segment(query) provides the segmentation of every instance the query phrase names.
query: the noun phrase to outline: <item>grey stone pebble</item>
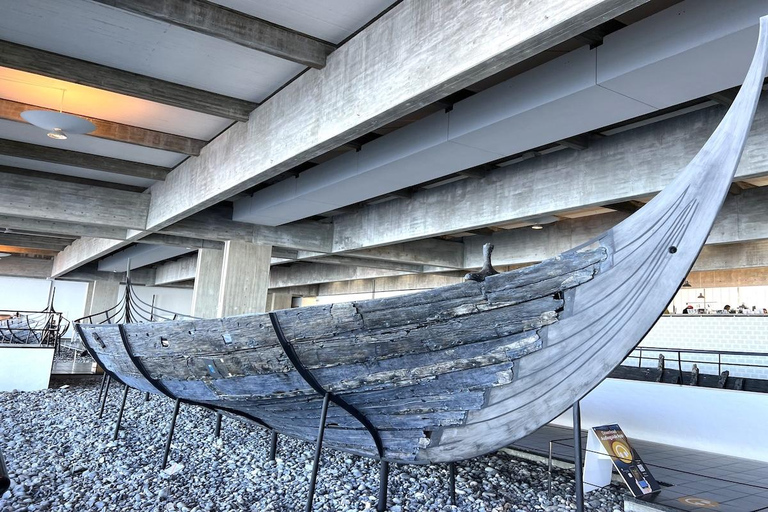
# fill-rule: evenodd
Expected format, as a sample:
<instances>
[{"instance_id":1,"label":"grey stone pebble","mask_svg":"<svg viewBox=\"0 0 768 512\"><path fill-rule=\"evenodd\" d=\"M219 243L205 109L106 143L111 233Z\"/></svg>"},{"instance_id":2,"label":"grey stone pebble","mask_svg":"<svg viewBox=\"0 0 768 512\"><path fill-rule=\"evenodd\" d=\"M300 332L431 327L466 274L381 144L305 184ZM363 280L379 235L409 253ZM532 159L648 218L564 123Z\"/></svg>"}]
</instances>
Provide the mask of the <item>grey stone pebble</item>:
<instances>
[{"instance_id":1,"label":"grey stone pebble","mask_svg":"<svg viewBox=\"0 0 768 512\"><path fill-rule=\"evenodd\" d=\"M215 414L198 407L182 405L167 468L162 472L159 466L174 402L158 395L145 402L143 393L131 390L117 443L110 440L123 387L112 384L103 421L97 419L98 384L91 383L37 392L0 392L0 443L5 453L13 486L0 497L0 512L51 511L253 512L291 512L304 509L314 450L313 444L280 436L277 461L268 461L269 432L229 417L224 417L221 440L214 439ZM553 475L553 496L547 497L547 466L520 460L502 451L457 464L457 506L450 505L448 466L390 466L388 510L392 512L456 512L567 511L575 509L572 473L555 469ZM334 512L376 510L379 484L378 462L331 450L323 450L313 510ZM587 509L591 512L619 512L623 510L622 491L614 487L587 495Z\"/></svg>"}]
</instances>

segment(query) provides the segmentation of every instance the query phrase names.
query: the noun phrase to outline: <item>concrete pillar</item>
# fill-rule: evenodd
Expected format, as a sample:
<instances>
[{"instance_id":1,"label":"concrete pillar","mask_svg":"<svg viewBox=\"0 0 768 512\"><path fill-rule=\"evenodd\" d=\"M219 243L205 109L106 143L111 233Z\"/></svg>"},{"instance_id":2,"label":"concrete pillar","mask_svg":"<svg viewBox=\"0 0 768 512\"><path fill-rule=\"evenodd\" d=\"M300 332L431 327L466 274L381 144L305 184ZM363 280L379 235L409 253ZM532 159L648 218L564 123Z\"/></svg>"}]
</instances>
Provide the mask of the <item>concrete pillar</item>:
<instances>
[{"instance_id":1,"label":"concrete pillar","mask_svg":"<svg viewBox=\"0 0 768 512\"><path fill-rule=\"evenodd\" d=\"M269 285L269 277L272 247L268 245L259 245L248 242L238 241L226 241L223 252L223 261L217 311L217 317L231 316L266 311L267 293Z\"/></svg>"},{"instance_id":2,"label":"concrete pillar","mask_svg":"<svg viewBox=\"0 0 768 512\"><path fill-rule=\"evenodd\" d=\"M289 292L271 292L268 294L267 307L267 311L271 311L283 309L288 309L292 307L292 299L293 295Z\"/></svg>"},{"instance_id":3,"label":"concrete pillar","mask_svg":"<svg viewBox=\"0 0 768 512\"><path fill-rule=\"evenodd\" d=\"M217 312L224 256L224 251L213 249L199 249L198 253L194 287L192 305L192 315L197 317L208 318L216 318Z\"/></svg>"},{"instance_id":4,"label":"concrete pillar","mask_svg":"<svg viewBox=\"0 0 768 512\"><path fill-rule=\"evenodd\" d=\"M86 300L86 315L90 315L108 310L116 305L119 300L118 296L120 283L116 281L97 280L89 282Z\"/></svg>"}]
</instances>

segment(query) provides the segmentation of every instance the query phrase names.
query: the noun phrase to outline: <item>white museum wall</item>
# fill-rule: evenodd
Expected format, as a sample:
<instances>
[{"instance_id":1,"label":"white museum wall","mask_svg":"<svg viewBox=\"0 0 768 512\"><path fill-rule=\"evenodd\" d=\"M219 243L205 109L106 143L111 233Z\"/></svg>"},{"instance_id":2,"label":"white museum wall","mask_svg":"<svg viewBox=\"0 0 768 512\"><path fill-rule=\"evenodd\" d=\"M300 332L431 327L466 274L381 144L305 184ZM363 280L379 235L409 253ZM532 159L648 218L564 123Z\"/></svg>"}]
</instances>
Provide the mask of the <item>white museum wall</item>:
<instances>
[{"instance_id":1,"label":"white museum wall","mask_svg":"<svg viewBox=\"0 0 768 512\"><path fill-rule=\"evenodd\" d=\"M587 431L590 427L618 423L630 440L637 439L768 462L768 413L765 394L747 392L614 379L607 379L581 400L582 428ZM570 409L551 423L572 428L572 413Z\"/></svg>"},{"instance_id":2,"label":"white museum wall","mask_svg":"<svg viewBox=\"0 0 768 512\"><path fill-rule=\"evenodd\" d=\"M153 295L154 297L154 303L156 307L177 313L189 315L191 311L193 292L193 288L176 288L164 287L142 286L134 286L133 289L138 298L148 304L153 304ZM124 293L125 285L120 285L119 290L120 297ZM149 311L150 308L140 303L141 307ZM164 314L161 311L157 314Z\"/></svg>"},{"instance_id":3,"label":"white museum wall","mask_svg":"<svg viewBox=\"0 0 768 512\"><path fill-rule=\"evenodd\" d=\"M0 344L0 392L16 390L23 391L34 391L48 388L54 352L54 347L24 346L5 344Z\"/></svg>"}]
</instances>

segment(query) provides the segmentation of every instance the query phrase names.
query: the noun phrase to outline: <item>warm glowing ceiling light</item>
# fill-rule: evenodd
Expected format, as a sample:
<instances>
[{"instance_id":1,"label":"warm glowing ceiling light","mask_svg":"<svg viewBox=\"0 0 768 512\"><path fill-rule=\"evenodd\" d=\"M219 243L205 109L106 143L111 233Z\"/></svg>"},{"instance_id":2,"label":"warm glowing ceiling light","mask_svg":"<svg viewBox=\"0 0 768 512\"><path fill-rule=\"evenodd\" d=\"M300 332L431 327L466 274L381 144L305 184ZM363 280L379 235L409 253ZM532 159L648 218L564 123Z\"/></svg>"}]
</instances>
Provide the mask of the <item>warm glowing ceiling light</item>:
<instances>
[{"instance_id":1,"label":"warm glowing ceiling light","mask_svg":"<svg viewBox=\"0 0 768 512\"><path fill-rule=\"evenodd\" d=\"M62 90L61 106L58 112L47 110L29 110L25 111L20 114L23 119L33 125L48 131L48 137L59 140L65 140L68 138L67 134L86 134L95 130L96 126L88 120L78 116L62 112L64 95L65 91Z\"/></svg>"},{"instance_id":2,"label":"warm glowing ceiling light","mask_svg":"<svg viewBox=\"0 0 768 512\"><path fill-rule=\"evenodd\" d=\"M544 227L540 224L535 224L531 226L532 229L537 230L542 230L543 228Z\"/></svg>"}]
</instances>

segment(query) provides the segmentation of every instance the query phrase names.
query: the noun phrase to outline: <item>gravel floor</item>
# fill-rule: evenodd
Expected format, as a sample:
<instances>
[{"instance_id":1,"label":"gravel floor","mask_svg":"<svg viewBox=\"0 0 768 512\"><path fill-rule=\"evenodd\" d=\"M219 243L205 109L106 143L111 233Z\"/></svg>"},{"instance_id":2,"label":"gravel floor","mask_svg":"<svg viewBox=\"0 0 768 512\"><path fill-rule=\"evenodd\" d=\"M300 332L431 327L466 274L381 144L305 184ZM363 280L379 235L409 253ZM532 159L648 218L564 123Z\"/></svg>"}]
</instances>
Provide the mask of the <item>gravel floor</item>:
<instances>
[{"instance_id":1,"label":"gravel floor","mask_svg":"<svg viewBox=\"0 0 768 512\"><path fill-rule=\"evenodd\" d=\"M113 511L295 511L304 509L314 445L280 436L277 462L268 461L269 433L225 416L220 443L213 438L215 415L200 408L182 405L169 463L174 475L158 470L173 404L169 399L153 396L148 403L138 391L131 390L118 442L110 441L122 389L113 385L103 421L96 418L97 383L39 392L0 392L0 441L11 473L12 487L0 499L0 512L45 510L62 511L108 510ZM574 510L572 473L556 470L552 499L547 498L546 466L514 459L503 451L457 464L457 506L450 506L447 466L392 466L389 477L389 511L497 511L534 510L554 511ZM378 465L375 461L324 449L314 510L335 511L375 510L378 487ZM623 510L621 492L616 488L587 495L587 510L606 512Z\"/></svg>"}]
</instances>

